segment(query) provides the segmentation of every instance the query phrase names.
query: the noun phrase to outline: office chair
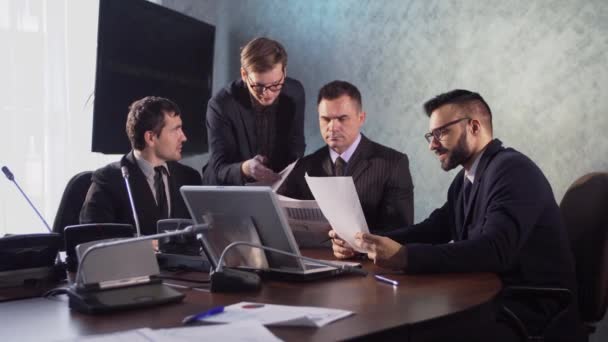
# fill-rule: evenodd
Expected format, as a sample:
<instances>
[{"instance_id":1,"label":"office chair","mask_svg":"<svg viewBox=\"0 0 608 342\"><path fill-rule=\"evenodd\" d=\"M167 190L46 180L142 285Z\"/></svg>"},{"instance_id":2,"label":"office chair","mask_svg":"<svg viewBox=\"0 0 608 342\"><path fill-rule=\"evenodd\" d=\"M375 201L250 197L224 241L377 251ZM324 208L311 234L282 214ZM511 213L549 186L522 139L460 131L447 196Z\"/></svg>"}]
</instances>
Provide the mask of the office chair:
<instances>
[{"instance_id":1,"label":"office chair","mask_svg":"<svg viewBox=\"0 0 608 342\"><path fill-rule=\"evenodd\" d=\"M578 295L578 308L581 319L584 324L586 339L595 331L594 323L602 320L608 305L608 173L598 173L588 174L578 179L569 187L560 204L560 210L569 236L570 244L575 261ZM503 306L503 313L511 319L511 323L525 341L544 341L545 334L551 326L560 316L566 312L572 301L572 295L569 290L561 288L525 287L511 287L505 289L506 293L521 298L551 298L557 301L560 308L549 321L544 330L538 334L530 334L523 322L512 312L507 308Z\"/></svg>"},{"instance_id":2,"label":"office chair","mask_svg":"<svg viewBox=\"0 0 608 342\"><path fill-rule=\"evenodd\" d=\"M53 232L59 233L63 242L64 227L79 224L79 215L91 182L92 171L83 171L72 177L67 184L61 199L60 203L53 225Z\"/></svg>"},{"instance_id":3,"label":"office chair","mask_svg":"<svg viewBox=\"0 0 608 342\"><path fill-rule=\"evenodd\" d=\"M575 260L578 291L579 314L585 325L586 334L589 335L595 331L593 324L601 320L605 314L608 304L608 172L597 172L585 175L574 182L564 196L560 205L561 212L568 231L572 249Z\"/></svg>"}]
</instances>

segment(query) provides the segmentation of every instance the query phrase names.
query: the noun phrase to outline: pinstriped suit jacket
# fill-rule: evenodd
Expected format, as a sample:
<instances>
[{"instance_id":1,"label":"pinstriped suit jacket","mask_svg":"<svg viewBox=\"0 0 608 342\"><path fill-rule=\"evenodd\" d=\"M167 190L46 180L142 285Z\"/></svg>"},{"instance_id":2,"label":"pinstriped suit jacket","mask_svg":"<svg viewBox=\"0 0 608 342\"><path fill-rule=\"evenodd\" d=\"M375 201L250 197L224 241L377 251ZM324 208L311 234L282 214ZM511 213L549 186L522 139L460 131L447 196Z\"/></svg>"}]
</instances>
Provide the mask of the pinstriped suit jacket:
<instances>
[{"instance_id":1,"label":"pinstriped suit jacket","mask_svg":"<svg viewBox=\"0 0 608 342\"><path fill-rule=\"evenodd\" d=\"M347 165L346 170L346 176L352 176L367 223L372 232L379 232L413 224L413 188L408 159L406 155L372 141L362 135L360 143ZM298 199L314 199L304 179L304 174L317 177L328 176L333 176L333 164L329 155L329 150L326 145L312 154L300 159L294 169L278 192L283 195Z\"/></svg>"}]
</instances>

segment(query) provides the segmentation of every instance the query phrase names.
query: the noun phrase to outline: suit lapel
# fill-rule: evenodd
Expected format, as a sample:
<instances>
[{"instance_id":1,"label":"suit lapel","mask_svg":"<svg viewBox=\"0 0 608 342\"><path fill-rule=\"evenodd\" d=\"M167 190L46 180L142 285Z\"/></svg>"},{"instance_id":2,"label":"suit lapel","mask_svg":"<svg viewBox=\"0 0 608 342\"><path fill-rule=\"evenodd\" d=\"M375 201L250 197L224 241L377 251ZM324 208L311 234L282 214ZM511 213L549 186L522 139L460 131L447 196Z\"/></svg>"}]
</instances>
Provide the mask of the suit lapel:
<instances>
[{"instance_id":1,"label":"suit lapel","mask_svg":"<svg viewBox=\"0 0 608 342\"><path fill-rule=\"evenodd\" d=\"M346 174L352 176L354 183L356 180L369 166L369 158L371 147L371 143L366 137L362 135L361 140L354 153L347 165L347 169Z\"/></svg>"},{"instance_id":2,"label":"suit lapel","mask_svg":"<svg viewBox=\"0 0 608 342\"><path fill-rule=\"evenodd\" d=\"M256 127L255 118L248 89L244 82L240 81L238 85L238 99L239 104L238 109L238 114L243 124L243 128L247 142L247 146L241 145L245 150L243 154L247 156L254 156L257 152L255 148L257 145L256 133L255 131Z\"/></svg>"},{"instance_id":3,"label":"suit lapel","mask_svg":"<svg viewBox=\"0 0 608 342\"><path fill-rule=\"evenodd\" d=\"M322 169L320 173L320 175L329 176L333 176L333 167L331 159L329 152L329 147L328 147L324 149L325 151L323 155L321 165Z\"/></svg>"},{"instance_id":4,"label":"suit lapel","mask_svg":"<svg viewBox=\"0 0 608 342\"><path fill-rule=\"evenodd\" d=\"M455 226L457 230L457 234L458 238L462 240L466 238L466 228L464 202L463 190L464 182L464 168L457 174L456 179L459 180L460 186L457 188L459 189L457 194L455 194L456 198L455 201L456 203L454 211L455 219Z\"/></svg>"},{"instance_id":5,"label":"suit lapel","mask_svg":"<svg viewBox=\"0 0 608 342\"><path fill-rule=\"evenodd\" d=\"M145 176L137 164L132 151L123 160L124 164L129 168L129 182L131 187L133 199L138 212L139 221L144 231L145 222L156 222L158 219L158 211L156 202L154 196L146 179ZM153 217L148 216L144 217L140 216L139 213L144 212L149 213L154 213Z\"/></svg>"},{"instance_id":6,"label":"suit lapel","mask_svg":"<svg viewBox=\"0 0 608 342\"><path fill-rule=\"evenodd\" d=\"M495 154L499 152L502 148L502 143L499 139L495 139L490 142L483 153L476 170L475 175L475 180L473 184L471 189L470 198L466 212L463 222L463 227L466 227L472 216L472 212L477 198L477 194L484 175L486 169L489 163L493 158ZM463 206L463 196L461 191L459 196L460 198L460 208L464 207ZM466 236L465 233L466 229L463 229L462 236ZM463 179L464 175L460 178Z\"/></svg>"}]
</instances>

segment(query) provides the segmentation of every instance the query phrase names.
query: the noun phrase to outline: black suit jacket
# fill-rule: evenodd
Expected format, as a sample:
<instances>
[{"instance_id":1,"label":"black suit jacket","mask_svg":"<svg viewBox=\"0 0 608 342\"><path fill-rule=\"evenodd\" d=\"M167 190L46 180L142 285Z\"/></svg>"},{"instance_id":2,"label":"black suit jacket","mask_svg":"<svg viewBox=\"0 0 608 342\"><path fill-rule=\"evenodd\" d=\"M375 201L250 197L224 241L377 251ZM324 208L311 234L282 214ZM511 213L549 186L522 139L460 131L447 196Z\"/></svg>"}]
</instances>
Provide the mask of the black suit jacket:
<instances>
[{"instance_id":1,"label":"black suit jacket","mask_svg":"<svg viewBox=\"0 0 608 342\"><path fill-rule=\"evenodd\" d=\"M409 169L409 163L406 155L372 141L362 135L360 143L349 161L345 172L346 176L352 176L366 220L371 231L379 231L397 228L413 223L413 185ZM299 161L278 192L289 197L299 199L314 199L304 178L304 174L317 177L333 176L333 167L328 147L324 146L312 154L303 158Z\"/></svg>"},{"instance_id":2,"label":"black suit jacket","mask_svg":"<svg viewBox=\"0 0 608 342\"><path fill-rule=\"evenodd\" d=\"M448 191L447 201L441 208L437 209L424 221L411 227L391 232L387 235L407 246L407 273L467 272L493 272L500 276L505 286L520 285L564 287L576 292L574 265L564 225L550 185L540 169L526 156L510 148L504 148L499 140L493 140L487 147L479 162L471 192L468 210L464 209L462 189L464 181L464 170L458 173ZM512 309L534 325L543 320L551 309L546 301L529 301L524 303L513 303ZM570 319L560 326L566 334L573 333L576 313L570 312Z\"/></svg>"},{"instance_id":3,"label":"black suit jacket","mask_svg":"<svg viewBox=\"0 0 608 342\"><path fill-rule=\"evenodd\" d=\"M233 82L209 100L206 116L209 152L209 158L208 163L203 170L204 184L237 185L243 185L244 181L241 171L241 163L254 157L257 153L255 114L252 108L249 91L241 79ZM268 166L276 172L280 171L286 166L303 155L305 148L304 127L304 89L299 81L287 78L284 88L279 96L276 123L276 140L274 146L273 159Z\"/></svg>"},{"instance_id":4,"label":"black suit jacket","mask_svg":"<svg viewBox=\"0 0 608 342\"><path fill-rule=\"evenodd\" d=\"M131 151L118 162L112 163L95 171L92 177L92 183L87 194L80 216L80 223L126 223L131 224L135 227L128 195L121 170L121 166L127 166L129 173L129 181L141 229L142 235L156 234L156 224L160 215L154 196L143 173L137 164ZM176 162L168 162L171 205L171 218L191 218L179 190L182 185L198 185L202 184L200 175L196 170Z\"/></svg>"}]
</instances>

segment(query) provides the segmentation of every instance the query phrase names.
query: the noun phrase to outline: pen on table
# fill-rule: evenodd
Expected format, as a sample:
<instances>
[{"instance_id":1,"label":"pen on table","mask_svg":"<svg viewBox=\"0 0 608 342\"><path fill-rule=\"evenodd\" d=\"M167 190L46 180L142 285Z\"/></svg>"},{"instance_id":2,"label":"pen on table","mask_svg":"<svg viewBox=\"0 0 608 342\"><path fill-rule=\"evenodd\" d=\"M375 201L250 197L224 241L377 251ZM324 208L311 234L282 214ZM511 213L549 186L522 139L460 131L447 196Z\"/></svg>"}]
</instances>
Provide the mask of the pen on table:
<instances>
[{"instance_id":1,"label":"pen on table","mask_svg":"<svg viewBox=\"0 0 608 342\"><path fill-rule=\"evenodd\" d=\"M399 285L399 283L398 281L387 278L380 275L375 274L374 277L377 280L381 282L384 282L395 286Z\"/></svg>"},{"instance_id":2,"label":"pen on table","mask_svg":"<svg viewBox=\"0 0 608 342\"><path fill-rule=\"evenodd\" d=\"M191 315L186 317L182 320L182 324L187 324L200 320L200 319L208 317L219 314L225 311L223 306L219 306L197 314Z\"/></svg>"}]
</instances>

